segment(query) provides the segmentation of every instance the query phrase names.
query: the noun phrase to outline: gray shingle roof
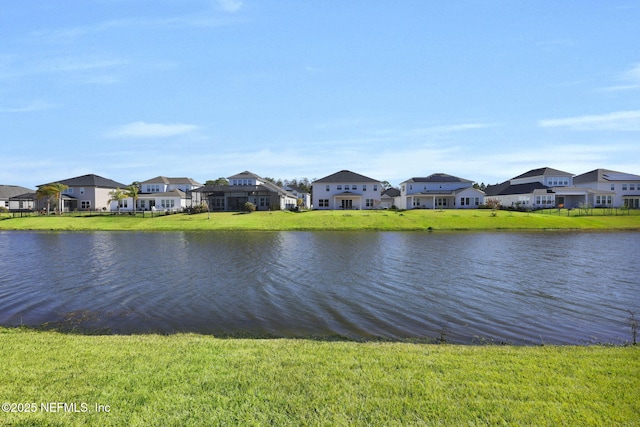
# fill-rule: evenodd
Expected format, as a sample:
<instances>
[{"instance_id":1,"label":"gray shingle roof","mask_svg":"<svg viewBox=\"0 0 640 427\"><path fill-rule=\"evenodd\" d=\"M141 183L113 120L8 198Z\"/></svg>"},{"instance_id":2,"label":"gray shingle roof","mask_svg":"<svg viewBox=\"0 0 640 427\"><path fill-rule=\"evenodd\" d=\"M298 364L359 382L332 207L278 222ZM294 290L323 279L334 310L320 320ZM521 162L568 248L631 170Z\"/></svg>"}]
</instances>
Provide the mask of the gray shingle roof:
<instances>
[{"instance_id":1,"label":"gray shingle roof","mask_svg":"<svg viewBox=\"0 0 640 427\"><path fill-rule=\"evenodd\" d=\"M531 193L535 190L540 189L550 189L541 183L537 182L523 184L511 185L510 181L506 181L500 184L487 186L485 190L485 195L490 197L491 196L506 195L527 194Z\"/></svg>"},{"instance_id":2,"label":"gray shingle roof","mask_svg":"<svg viewBox=\"0 0 640 427\"><path fill-rule=\"evenodd\" d=\"M108 188L123 188L127 187L127 185L93 174L84 175L76 177L58 181L54 181L49 183L48 184L56 183L60 183L66 185L70 187L85 187ZM42 184L37 187L40 187L47 184Z\"/></svg>"},{"instance_id":3,"label":"gray shingle roof","mask_svg":"<svg viewBox=\"0 0 640 427\"><path fill-rule=\"evenodd\" d=\"M11 185L0 185L0 199L7 199L27 193L33 192L33 190L24 187Z\"/></svg>"},{"instance_id":4,"label":"gray shingle roof","mask_svg":"<svg viewBox=\"0 0 640 427\"><path fill-rule=\"evenodd\" d=\"M144 184L157 183L161 182L168 185L172 184L173 185L187 184L192 185L202 185L191 178L185 177L170 178L163 176L159 176L145 181L140 182L140 184Z\"/></svg>"},{"instance_id":5,"label":"gray shingle roof","mask_svg":"<svg viewBox=\"0 0 640 427\"><path fill-rule=\"evenodd\" d=\"M454 182L467 183L472 183L473 181L461 178L447 174L443 173L435 173L426 177L414 177L404 182L406 183L411 182L443 183L445 182L448 183Z\"/></svg>"},{"instance_id":6,"label":"gray shingle roof","mask_svg":"<svg viewBox=\"0 0 640 427\"><path fill-rule=\"evenodd\" d=\"M380 181L346 170L342 170L333 174L317 180L313 183L361 183L365 182L380 183Z\"/></svg>"},{"instance_id":7,"label":"gray shingle roof","mask_svg":"<svg viewBox=\"0 0 640 427\"><path fill-rule=\"evenodd\" d=\"M540 176L552 175L556 175L573 176L573 174L548 167L543 167L545 168L540 168L531 170L511 179L517 179L533 177Z\"/></svg>"}]
</instances>

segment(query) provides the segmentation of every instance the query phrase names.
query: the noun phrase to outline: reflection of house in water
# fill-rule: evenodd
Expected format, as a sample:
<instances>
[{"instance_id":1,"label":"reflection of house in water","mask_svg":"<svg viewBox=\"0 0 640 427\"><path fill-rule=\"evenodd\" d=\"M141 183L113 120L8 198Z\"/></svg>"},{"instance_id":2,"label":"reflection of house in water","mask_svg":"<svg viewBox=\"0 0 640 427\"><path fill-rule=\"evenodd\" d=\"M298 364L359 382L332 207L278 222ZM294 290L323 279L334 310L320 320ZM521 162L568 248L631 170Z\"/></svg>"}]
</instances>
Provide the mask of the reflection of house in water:
<instances>
[{"instance_id":1,"label":"reflection of house in water","mask_svg":"<svg viewBox=\"0 0 640 427\"><path fill-rule=\"evenodd\" d=\"M202 194L202 200L207 202L210 211L238 211L243 209L245 203L249 202L255 205L257 210L275 210L290 209L296 207L297 197L293 194L265 179L248 171L246 171L228 178L229 185L206 185L193 191Z\"/></svg>"}]
</instances>

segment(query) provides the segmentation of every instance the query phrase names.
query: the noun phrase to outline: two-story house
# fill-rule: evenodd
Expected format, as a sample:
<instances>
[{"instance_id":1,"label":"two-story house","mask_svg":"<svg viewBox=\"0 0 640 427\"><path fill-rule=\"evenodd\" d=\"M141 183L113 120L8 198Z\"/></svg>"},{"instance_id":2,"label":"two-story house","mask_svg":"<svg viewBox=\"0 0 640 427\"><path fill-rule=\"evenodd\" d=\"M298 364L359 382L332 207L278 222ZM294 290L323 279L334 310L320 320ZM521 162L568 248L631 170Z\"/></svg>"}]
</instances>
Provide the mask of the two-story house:
<instances>
[{"instance_id":1,"label":"two-story house","mask_svg":"<svg viewBox=\"0 0 640 427\"><path fill-rule=\"evenodd\" d=\"M413 209L420 208L427 209L478 208L484 201L484 192L473 187L473 181L442 173L437 173L424 177L415 177L405 181L400 184L400 209Z\"/></svg>"},{"instance_id":2,"label":"two-story house","mask_svg":"<svg viewBox=\"0 0 640 427\"><path fill-rule=\"evenodd\" d=\"M588 188L596 190L612 192L612 196L608 194L596 194L592 206L608 206L619 207L640 208L640 176L606 169L597 169L574 177L573 182L576 187Z\"/></svg>"},{"instance_id":3,"label":"two-story house","mask_svg":"<svg viewBox=\"0 0 640 427\"><path fill-rule=\"evenodd\" d=\"M136 210L151 210L155 209L164 210L181 211L186 208L200 203L199 193L193 191L203 186L191 178L182 177L174 178L159 176L139 183L140 192L136 204ZM132 201L129 197L127 205L122 207L128 210L132 210Z\"/></svg>"},{"instance_id":4,"label":"two-story house","mask_svg":"<svg viewBox=\"0 0 640 427\"><path fill-rule=\"evenodd\" d=\"M485 190L486 199L495 199L504 207L515 207L532 209L561 207L568 208L574 208L584 205L595 205L599 201L598 206L613 206L613 192L604 190L575 187L573 181L573 174L547 167L531 170L502 183L488 186Z\"/></svg>"},{"instance_id":5,"label":"two-story house","mask_svg":"<svg viewBox=\"0 0 640 427\"><path fill-rule=\"evenodd\" d=\"M312 201L314 209L330 210L341 209L374 209L380 207L382 185L380 181L346 170L342 170L333 174L317 180L312 183Z\"/></svg>"},{"instance_id":6,"label":"two-story house","mask_svg":"<svg viewBox=\"0 0 640 427\"><path fill-rule=\"evenodd\" d=\"M111 197L110 192L118 188L124 189L127 185L93 174L89 174L59 181L55 181L50 184L59 183L67 186L62 195L64 210L68 212L79 210L105 210L109 208L111 201ZM46 203L40 199L37 203L39 209L46 207ZM48 184L44 184L37 187L41 187Z\"/></svg>"},{"instance_id":7,"label":"two-story house","mask_svg":"<svg viewBox=\"0 0 640 427\"><path fill-rule=\"evenodd\" d=\"M291 209L297 206L297 197L291 193L271 182L249 171L244 172L228 177L229 185L209 185L193 190L194 194L199 193L211 211L240 211L248 201L261 211Z\"/></svg>"}]
</instances>

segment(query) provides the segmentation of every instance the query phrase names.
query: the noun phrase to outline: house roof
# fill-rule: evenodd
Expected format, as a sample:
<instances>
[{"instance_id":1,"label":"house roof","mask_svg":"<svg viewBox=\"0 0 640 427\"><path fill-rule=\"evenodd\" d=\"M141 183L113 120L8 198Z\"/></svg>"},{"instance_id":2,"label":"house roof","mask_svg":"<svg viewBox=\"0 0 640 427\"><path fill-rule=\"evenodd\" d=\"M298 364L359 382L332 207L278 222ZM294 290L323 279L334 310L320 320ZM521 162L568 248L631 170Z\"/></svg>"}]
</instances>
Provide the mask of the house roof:
<instances>
[{"instance_id":1,"label":"house roof","mask_svg":"<svg viewBox=\"0 0 640 427\"><path fill-rule=\"evenodd\" d=\"M145 193L140 193L138 194L138 198L145 198L143 199L162 197L176 197L185 198L186 194L186 193L178 189L174 189L167 192Z\"/></svg>"},{"instance_id":2,"label":"house roof","mask_svg":"<svg viewBox=\"0 0 640 427\"><path fill-rule=\"evenodd\" d=\"M55 181L48 184L58 183L66 185L70 187L85 187L108 188L112 189L119 188L125 188L127 185L93 174L89 174L81 176L67 179L59 181ZM47 184L43 184L38 186L39 187Z\"/></svg>"},{"instance_id":3,"label":"house roof","mask_svg":"<svg viewBox=\"0 0 640 427\"><path fill-rule=\"evenodd\" d=\"M402 183L416 182L427 183L472 183L473 181L461 178L447 174L443 173L435 173L426 177L414 177Z\"/></svg>"},{"instance_id":4,"label":"house roof","mask_svg":"<svg viewBox=\"0 0 640 427\"><path fill-rule=\"evenodd\" d=\"M182 184L197 185L203 185L196 181L191 178L185 177L170 178L163 176L159 176L145 181L140 182L140 184L163 183L169 185L178 185Z\"/></svg>"},{"instance_id":5,"label":"house roof","mask_svg":"<svg viewBox=\"0 0 640 427\"><path fill-rule=\"evenodd\" d=\"M371 178L352 172L348 170L343 170L317 180L313 182L313 184L318 183L364 183L368 182L375 183L380 183L380 181Z\"/></svg>"},{"instance_id":6,"label":"house roof","mask_svg":"<svg viewBox=\"0 0 640 427\"><path fill-rule=\"evenodd\" d=\"M511 179L517 179L533 177L540 176L554 175L555 176L573 176L573 174L555 169L547 167L542 168L534 169Z\"/></svg>"},{"instance_id":7,"label":"house roof","mask_svg":"<svg viewBox=\"0 0 640 427\"><path fill-rule=\"evenodd\" d=\"M381 196L384 197L384 196L391 197L399 197L401 194L400 190L396 188L390 188L384 191L383 191Z\"/></svg>"},{"instance_id":8,"label":"house roof","mask_svg":"<svg viewBox=\"0 0 640 427\"><path fill-rule=\"evenodd\" d=\"M500 184L492 185L487 186L484 192L486 196L512 195L533 193L534 190L544 189L548 189L550 188L538 182L522 184L511 185L510 181L506 181Z\"/></svg>"},{"instance_id":9,"label":"house roof","mask_svg":"<svg viewBox=\"0 0 640 427\"><path fill-rule=\"evenodd\" d=\"M632 174L626 173L605 169L597 169L577 176L576 175L573 179L574 184L579 184L584 183L595 182L628 181L640 181L640 176Z\"/></svg>"},{"instance_id":10,"label":"house roof","mask_svg":"<svg viewBox=\"0 0 640 427\"><path fill-rule=\"evenodd\" d=\"M252 179L256 179L262 181L265 179L261 177L256 174L249 171L245 171L238 174L231 176L227 178L228 180L235 179L247 179L251 178Z\"/></svg>"},{"instance_id":11,"label":"house roof","mask_svg":"<svg viewBox=\"0 0 640 427\"><path fill-rule=\"evenodd\" d=\"M11 185L0 185L0 199L8 199L12 197L18 196L26 193L33 192L33 190L24 187Z\"/></svg>"}]
</instances>

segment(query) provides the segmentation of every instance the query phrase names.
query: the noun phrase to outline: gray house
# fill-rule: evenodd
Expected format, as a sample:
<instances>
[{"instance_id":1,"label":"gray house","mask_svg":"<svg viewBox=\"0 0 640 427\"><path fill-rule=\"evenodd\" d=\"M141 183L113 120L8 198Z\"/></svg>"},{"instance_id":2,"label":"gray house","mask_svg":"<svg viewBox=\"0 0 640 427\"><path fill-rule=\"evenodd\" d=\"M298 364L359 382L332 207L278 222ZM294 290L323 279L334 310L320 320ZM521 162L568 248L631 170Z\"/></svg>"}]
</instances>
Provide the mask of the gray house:
<instances>
[{"instance_id":1,"label":"gray house","mask_svg":"<svg viewBox=\"0 0 640 427\"><path fill-rule=\"evenodd\" d=\"M297 197L293 194L265 179L249 171L245 171L228 178L229 185L207 185L193 190L192 193L200 193L203 201L207 202L210 211L239 211L243 209L245 203L249 202L254 204L257 210L277 210L288 209L296 207Z\"/></svg>"},{"instance_id":2,"label":"gray house","mask_svg":"<svg viewBox=\"0 0 640 427\"><path fill-rule=\"evenodd\" d=\"M19 210L28 210L33 209L33 198L35 194L33 190L24 187L12 185L0 185L0 208L5 208L12 211Z\"/></svg>"},{"instance_id":3,"label":"gray house","mask_svg":"<svg viewBox=\"0 0 640 427\"><path fill-rule=\"evenodd\" d=\"M70 212L77 210L105 210L109 209L111 195L110 197L109 193L117 188L125 189L127 185L93 174L89 174L59 181L54 181L49 184L58 183L63 184L68 187L63 193L63 199L64 211ZM42 208L46 207L46 201L39 200L38 203L38 208ZM48 184L42 184L37 187L41 187Z\"/></svg>"}]
</instances>

